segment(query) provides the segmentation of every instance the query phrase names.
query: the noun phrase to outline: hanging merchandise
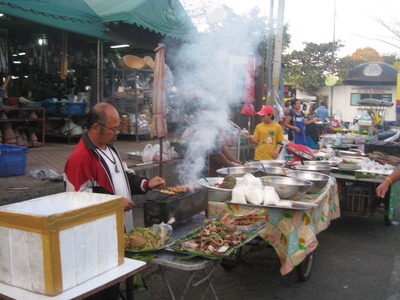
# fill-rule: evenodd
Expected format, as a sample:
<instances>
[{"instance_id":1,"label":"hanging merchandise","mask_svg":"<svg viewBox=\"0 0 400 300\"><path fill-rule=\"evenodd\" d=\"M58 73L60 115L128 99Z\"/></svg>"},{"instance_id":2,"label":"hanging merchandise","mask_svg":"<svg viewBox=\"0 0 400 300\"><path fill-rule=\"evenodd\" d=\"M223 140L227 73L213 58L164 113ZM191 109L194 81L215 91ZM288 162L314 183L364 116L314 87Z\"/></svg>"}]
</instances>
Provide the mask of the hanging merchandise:
<instances>
[{"instance_id":1,"label":"hanging merchandise","mask_svg":"<svg viewBox=\"0 0 400 300\"><path fill-rule=\"evenodd\" d=\"M374 119L374 125L378 124L381 120L381 119L377 111L375 110L373 111Z\"/></svg>"},{"instance_id":2,"label":"hanging merchandise","mask_svg":"<svg viewBox=\"0 0 400 300\"><path fill-rule=\"evenodd\" d=\"M67 53L68 49L67 44L67 34L64 30L62 33L62 53L60 69L60 78L64 80L67 77L68 73L68 62Z\"/></svg>"},{"instance_id":3,"label":"hanging merchandise","mask_svg":"<svg viewBox=\"0 0 400 300\"><path fill-rule=\"evenodd\" d=\"M249 57L248 61L247 66L245 77L244 99L245 103L241 111L241 114L250 117L250 116L254 116L256 112L255 111L253 104L254 100L254 74L255 62L254 57Z\"/></svg>"}]
</instances>

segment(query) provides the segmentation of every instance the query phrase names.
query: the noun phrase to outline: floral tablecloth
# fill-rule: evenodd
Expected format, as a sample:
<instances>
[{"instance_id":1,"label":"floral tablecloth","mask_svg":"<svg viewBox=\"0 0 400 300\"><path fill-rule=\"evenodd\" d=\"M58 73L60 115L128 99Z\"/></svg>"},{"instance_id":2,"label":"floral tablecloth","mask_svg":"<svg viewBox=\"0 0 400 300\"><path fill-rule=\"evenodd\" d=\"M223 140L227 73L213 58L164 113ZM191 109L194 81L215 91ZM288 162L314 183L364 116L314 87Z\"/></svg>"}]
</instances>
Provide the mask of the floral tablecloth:
<instances>
[{"instance_id":1,"label":"floral tablecloth","mask_svg":"<svg viewBox=\"0 0 400 300\"><path fill-rule=\"evenodd\" d=\"M208 207L208 212L210 216L217 216L224 210L228 209L239 215L253 210L265 215L266 225L257 232L261 237L275 249L279 257L281 264L280 271L282 275L286 275L302 262L308 254L315 250L318 244L316 235L327 228L332 220L340 217L339 197L335 178L331 177L328 183L320 193L316 194L307 194L300 201L314 202L319 206L305 210L294 210L277 208L255 207L247 206L242 204L238 205L221 202L209 202Z\"/></svg>"}]
</instances>

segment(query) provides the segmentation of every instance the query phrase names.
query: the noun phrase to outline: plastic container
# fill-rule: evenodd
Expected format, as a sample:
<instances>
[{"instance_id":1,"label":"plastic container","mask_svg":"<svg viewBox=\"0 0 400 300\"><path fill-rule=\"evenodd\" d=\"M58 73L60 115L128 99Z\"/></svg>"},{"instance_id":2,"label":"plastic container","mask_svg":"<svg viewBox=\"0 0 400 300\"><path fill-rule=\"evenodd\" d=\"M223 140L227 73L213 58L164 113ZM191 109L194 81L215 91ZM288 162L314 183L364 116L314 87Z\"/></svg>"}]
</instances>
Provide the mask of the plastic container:
<instances>
[{"instance_id":1,"label":"plastic container","mask_svg":"<svg viewBox=\"0 0 400 300\"><path fill-rule=\"evenodd\" d=\"M87 103L68 102L60 102L59 105L60 105L59 109L59 113L62 114L85 114L86 108Z\"/></svg>"},{"instance_id":2,"label":"plastic container","mask_svg":"<svg viewBox=\"0 0 400 300\"><path fill-rule=\"evenodd\" d=\"M58 102L43 102L43 106L48 114L58 114L59 112L60 103Z\"/></svg>"},{"instance_id":3,"label":"plastic container","mask_svg":"<svg viewBox=\"0 0 400 300\"><path fill-rule=\"evenodd\" d=\"M30 101L32 102L17 102L19 107L22 108L37 108L42 107L42 102L36 102Z\"/></svg>"},{"instance_id":4,"label":"plastic container","mask_svg":"<svg viewBox=\"0 0 400 300\"><path fill-rule=\"evenodd\" d=\"M23 147L5 144L0 144L0 177L5 177L23 175L26 173L26 165L27 147Z\"/></svg>"}]
</instances>

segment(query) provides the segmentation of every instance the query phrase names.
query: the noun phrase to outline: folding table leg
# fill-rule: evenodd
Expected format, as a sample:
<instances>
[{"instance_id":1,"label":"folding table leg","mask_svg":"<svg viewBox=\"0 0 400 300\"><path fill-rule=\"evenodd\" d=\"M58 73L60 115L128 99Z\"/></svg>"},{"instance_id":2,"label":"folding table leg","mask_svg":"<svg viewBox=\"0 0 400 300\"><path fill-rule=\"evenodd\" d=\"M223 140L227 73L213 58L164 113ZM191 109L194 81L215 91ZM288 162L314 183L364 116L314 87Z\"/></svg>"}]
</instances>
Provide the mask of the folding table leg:
<instances>
[{"instance_id":1,"label":"folding table leg","mask_svg":"<svg viewBox=\"0 0 400 300\"><path fill-rule=\"evenodd\" d=\"M129 277L128 277L125 282L126 282L126 300L133 300L134 298L134 291L133 280L133 276Z\"/></svg>"},{"instance_id":2,"label":"folding table leg","mask_svg":"<svg viewBox=\"0 0 400 300\"><path fill-rule=\"evenodd\" d=\"M204 291L201 299L205 299L204 298L209 288L211 289L215 299L218 300L215 290L212 284L212 277L215 272L220 264L222 260L223 259L219 259L214 261L214 265L213 266L208 274L206 272L204 268L203 270L204 278L191 285L194 287L195 287L204 282L205 281L209 282Z\"/></svg>"},{"instance_id":3,"label":"folding table leg","mask_svg":"<svg viewBox=\"0 0 400 300\"><path fill-rule=\"evenodd\" d=\"M196 272L197 271L191 271L191 273L189 277L189 279L188 279L183 292L181 297L180 300L184 300L184 298L186 294L190 287L190 286L194 286L191 283L193 279Z\"/></svg>"},{"instance_id":4,"label":"folding table leg","mask_svg":"<svg viewBox=\"0 0 400 300\"><path fill-rule=\"evenodd\" d=\"M203 294L201 299L205 299L204 298L208 289L208 287L210 288L212 292L215 299L218 300L218 298L216 294L215 290L212 284L212 279L210 279L212 278L208 279L209 284L206 288ZM205 276L207 275L204 269L203 268L203 272Z\"/></svg>"},{"instance_id":5,"label":"folding table leg","mask_svg":"<svg viewBox=\"0 0 400 300\"><path fill-rule=\"evenodd\" d=\"M175 300L176 299L174 295L173 291L169 283L165 274L162 266L160 265L159 264L159 268L164 281L167 287L170 294L172 300Z\"/></svg>"}]
</instances>

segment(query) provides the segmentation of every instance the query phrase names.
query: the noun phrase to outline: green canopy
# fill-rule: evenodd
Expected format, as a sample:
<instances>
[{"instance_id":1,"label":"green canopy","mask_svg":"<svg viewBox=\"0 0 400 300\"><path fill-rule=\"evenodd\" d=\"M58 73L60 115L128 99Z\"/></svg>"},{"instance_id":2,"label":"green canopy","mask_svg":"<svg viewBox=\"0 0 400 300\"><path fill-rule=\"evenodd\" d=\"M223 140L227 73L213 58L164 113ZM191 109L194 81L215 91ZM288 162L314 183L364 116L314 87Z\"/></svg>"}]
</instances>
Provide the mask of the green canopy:
<instances>
[{"instance_id":1,"label":"green canopy","mask_svg":"<svg viewBox=\"0 0 400 300\"><path fill-rule=\"evenodd\" d=\"M118 0L114 1L108 0L14 0L0 1L0 12L15 17L28 20L50 26L94 37L105 40L116 41L130 41L132 31L145 29L152 32L157 35L165 36L180 40L189 41L197 32L193 24L178 0Z\"/></svg>"}]
</instances>

